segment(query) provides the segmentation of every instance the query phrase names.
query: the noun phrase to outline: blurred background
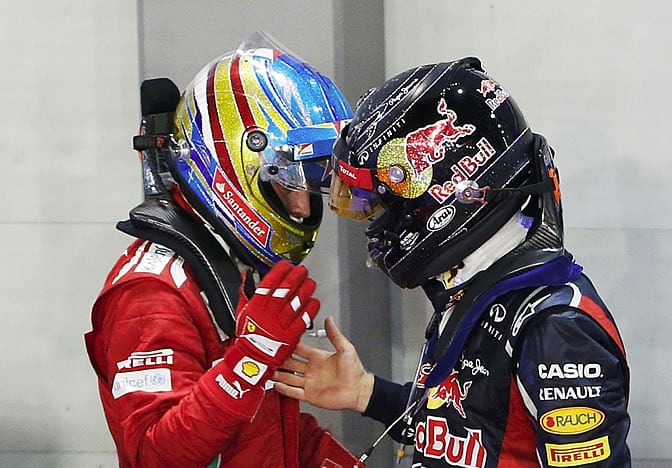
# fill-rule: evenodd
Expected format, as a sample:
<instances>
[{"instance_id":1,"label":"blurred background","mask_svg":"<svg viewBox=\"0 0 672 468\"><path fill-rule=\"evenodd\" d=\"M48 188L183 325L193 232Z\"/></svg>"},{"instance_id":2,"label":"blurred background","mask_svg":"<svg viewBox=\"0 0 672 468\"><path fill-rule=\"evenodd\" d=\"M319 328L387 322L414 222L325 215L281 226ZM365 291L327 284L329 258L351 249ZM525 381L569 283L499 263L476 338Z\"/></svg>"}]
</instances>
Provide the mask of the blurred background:
<instances>
[{"instance_id":1,"label":"blurred background","mask_svg":"<svg viewBox=\"0 0 672 468\"><path fill-rule=\"evenodd\" d=\"M663 0L641 2L506 0L460 2L456 0L369 0L365 2L338 0L236 2L232 0L90 0L4 0L0 24L0 88L2 95L0 138L6 146L0 157L0 243L2 247L0 353L0 467L116 467L116 458L98 398L96 380L85 352L83 335L90 327L89 311L107 272L131 239L113 228L142 199L140 167L130 142L140 123L139 84L145 78L167 76L183 89L204 64L233 48L255 30L263 30L337 82L353 105L362 92L401 71L419 64L476 55L517 101L535 131L546 135L554 148L562 179L567 245L593 279L620 325L632 371L630 447L637 467L672 467L670 388L672 384L669 359L671 287L666 286L672 259L672 203L666 192L672 179L670 112L672 107L671 6ZM371 370L400 382L412 378L429 308L420 291L400 291L380 273L365 267L364 228L327 214L316 247L306 262L319 283L323 316L334 315ZM354 452L363 452L378 436L383 426L348 412L321 412L308 408ZM392 444L384 441L371 457L369 466L392 467Z\"/></svg>"}]
</instances>

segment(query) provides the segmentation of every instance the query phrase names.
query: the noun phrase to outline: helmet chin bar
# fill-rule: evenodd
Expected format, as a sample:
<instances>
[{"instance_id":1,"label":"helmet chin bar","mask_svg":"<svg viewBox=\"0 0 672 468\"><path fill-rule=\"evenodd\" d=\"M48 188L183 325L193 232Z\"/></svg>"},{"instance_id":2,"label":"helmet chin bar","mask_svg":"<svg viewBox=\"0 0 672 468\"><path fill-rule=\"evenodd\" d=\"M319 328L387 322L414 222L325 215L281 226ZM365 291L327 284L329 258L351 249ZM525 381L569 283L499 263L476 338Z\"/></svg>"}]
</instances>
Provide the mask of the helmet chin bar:
<instances>
[{"instance_id":1,"label":"helmet chin bar","mask_svg":"<svg viewBox=\"0 0 672 468\"><path fill-rule=\"evenodd\" d=\"M400 242L399 232L413 224L413 217L412 212L414 208L411 202L400 202L400 213L397 217L395 212L388 207L372 220L371 224L366 231L366 235L368 240L367 247L369 254L367 265L375 265L396 282L390 270L394 266L387 266L386 257L393 248L398 250Z\"/></svg>"},{"instance_id":2,"label":"helmet chin bar","mask_svg":"<svg viewBox=\"0 0 672 468\"><path fill-rule=\"evenodd\" d=\"M426 260L415 265L413 269L406 267L403 271L399 268L391 268L390 277L403 288L414 288L423 284L430 278L434 277L461 263L464 259L494 235L514 214L519 209L524 199L516 197L509 197L500 203L482 220L468 230L455 235L450 241L450 248L442 249L438 253L434 250L425 252L424 256Z\"/></svg>"}]
</instances>

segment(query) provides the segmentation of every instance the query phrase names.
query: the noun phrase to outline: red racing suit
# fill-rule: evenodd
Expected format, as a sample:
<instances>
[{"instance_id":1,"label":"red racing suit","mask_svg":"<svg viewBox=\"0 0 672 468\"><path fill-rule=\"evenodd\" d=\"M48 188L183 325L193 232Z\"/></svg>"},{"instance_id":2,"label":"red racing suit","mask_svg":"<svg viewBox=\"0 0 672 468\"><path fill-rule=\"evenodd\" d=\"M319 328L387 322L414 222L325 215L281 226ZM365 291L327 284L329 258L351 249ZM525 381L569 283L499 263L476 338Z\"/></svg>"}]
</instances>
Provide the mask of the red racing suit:
<instances>
[{"instance_id":1,"label":"red racing suit","mask_svg":"<svg viewBox=\"0 0 672 468\"><path fill-rule=\"evenodd\" d=\"M351 456L327 431L319 427L313 416L299 412L298 402L281 396L272 390L260 394L257 410L253 416L237 411L231 401L222 405L222 398L237 397L235 388L226 395L216 380L217 370L230 343L218 329L201 294L193 272L171 249L140 239L132 244L112 268L92 310L92 330L85 335L88 354L98 377L99 391L108 425L117 448L120 468L181 467L319 467L326 451L332 453L332 459Z\"/></svg>"}]
</instances>

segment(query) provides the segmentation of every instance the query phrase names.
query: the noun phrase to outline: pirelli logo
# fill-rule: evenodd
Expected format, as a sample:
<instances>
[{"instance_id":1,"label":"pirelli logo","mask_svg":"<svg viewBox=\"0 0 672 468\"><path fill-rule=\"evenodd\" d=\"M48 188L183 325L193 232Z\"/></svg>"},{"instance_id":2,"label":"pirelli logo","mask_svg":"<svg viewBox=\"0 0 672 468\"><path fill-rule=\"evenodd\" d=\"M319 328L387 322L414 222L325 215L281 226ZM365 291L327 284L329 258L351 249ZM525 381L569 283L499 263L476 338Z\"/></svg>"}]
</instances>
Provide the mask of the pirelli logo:
<instances>
[{"instance_id":1,"label":"pirelli logo","mask_svg":"<svg viewBox=\"0 0 672 468\"><path fill-rule=\"evenodd\" d=\"M599 438L584 442L568 444L545 444L548 462L548 466L563 467L577 466L595 463L607 459L611 453L607 435Z\"/></svg>"}]
</instances>

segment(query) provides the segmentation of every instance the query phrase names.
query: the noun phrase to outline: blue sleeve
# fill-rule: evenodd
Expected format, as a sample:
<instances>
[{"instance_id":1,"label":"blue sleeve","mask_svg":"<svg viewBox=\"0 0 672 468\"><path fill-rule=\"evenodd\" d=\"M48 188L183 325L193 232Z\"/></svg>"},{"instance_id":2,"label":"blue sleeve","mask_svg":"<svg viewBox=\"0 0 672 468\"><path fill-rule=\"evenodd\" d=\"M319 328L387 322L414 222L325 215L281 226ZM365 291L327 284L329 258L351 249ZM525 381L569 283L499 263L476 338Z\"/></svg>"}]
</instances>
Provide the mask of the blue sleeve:
<instances>
[{"instance_id":1,"label":"blue sleeve","mask_svg":"<svg viewBox=\"0 0 672 468\"><path fill-rule=\"evenodd\" d=\"M626 439L631 424L627 409L629 388L629 372L625 358L603 329L587 315L573 309L549 315L536 322L526 331L519 355L517 374L517 384L527 410L533 420L538 453L543 466L577 466L596 463L601 467L630 467L630 455Z\"/></svg>"},{"instance_id":2,"label":"blue sleeve","mask_svg":"<svg viewBox=\"0 0 672 468\"><path fill-rule=\"evenodd\" d=\"M403 385L388 381L377 376L375 376L373 392L367 407L362 416L364 416L372 418L382 423L387 427L391 425L405 410L412 383L409 382ZM401 442L401 431L403 428L403 424L398 424L390 431L389 435L395 440Z\"/></svg>"}]
</instances>

